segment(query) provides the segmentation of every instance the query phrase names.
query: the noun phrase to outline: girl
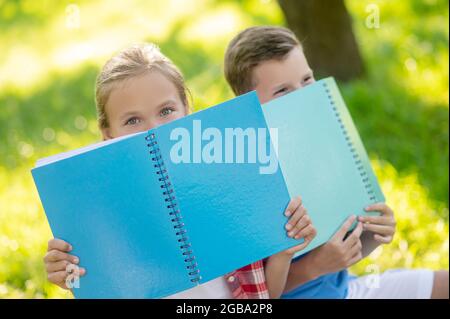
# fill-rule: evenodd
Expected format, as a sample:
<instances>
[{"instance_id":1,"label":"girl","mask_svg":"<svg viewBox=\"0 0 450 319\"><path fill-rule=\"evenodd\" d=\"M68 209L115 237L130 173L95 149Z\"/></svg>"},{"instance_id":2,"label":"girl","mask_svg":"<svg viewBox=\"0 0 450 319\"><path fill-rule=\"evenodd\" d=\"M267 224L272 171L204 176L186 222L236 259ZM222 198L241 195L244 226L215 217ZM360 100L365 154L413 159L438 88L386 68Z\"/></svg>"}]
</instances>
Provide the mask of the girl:
<instances>
[{"instance_id":1,"label":"girl","mask_svg":"<svg viewBox=\"0 0 450 319\"><path fill-rule=\"evenodd\" d=\"M185 116L189 113L188 92L182 75L178 68L153 45L142 45L128 48L116 55L106 63L97 79L96 88L96 102L98 114L98 123L104 140L112 139L121 136L148 130L152 128ZM302 205L300 198L295 198L289 203L285 215L290 219L285 226L288 236L298 239L305 238L304 243L257 262L199 286L168 297L170 298L279 298L284 289L291 259L296 252L304 249L315 236L316 231L312 225L306 210ZM49 281L65 289L68 270L79 264L80 259L68 253L73 249L70 244L58 239L51 239L48 244L48 251L44 259ZM80 267L79 273L82 277L87 271Z\"/></svg>"}]
</instances>

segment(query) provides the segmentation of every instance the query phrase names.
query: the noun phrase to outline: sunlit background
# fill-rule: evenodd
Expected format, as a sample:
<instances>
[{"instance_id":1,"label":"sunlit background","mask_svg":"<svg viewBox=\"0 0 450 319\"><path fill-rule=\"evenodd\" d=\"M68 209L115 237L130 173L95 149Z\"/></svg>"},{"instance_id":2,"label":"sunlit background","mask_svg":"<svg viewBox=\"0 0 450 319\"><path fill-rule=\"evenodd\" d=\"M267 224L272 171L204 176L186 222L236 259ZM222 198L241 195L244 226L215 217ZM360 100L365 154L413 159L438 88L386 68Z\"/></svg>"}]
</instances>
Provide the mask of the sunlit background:
<instances>
[{"instance_id":1,"label":"sunlit background","mask_svg":"<svg viewBox=\"0 0 450 319\"><path fill-rule=\"evenodd\" d=\"M273 0L222 1L214 0L120 1L64 1L28 0L18 1L0 0L0 298L71 298L70 294L47 282L42 260L51 234L29 171L38 158L90 144L100 139L95 116L94 91L95 78L102 64L116 51L132 43L147 41L155 42L183 70L194 99L194 112L233 97L223 78L222 59L228 41L240 30L248 26L265 24L286 25L285 18L277 2ZM448 46L448 2L444 0L379 1L347 0L346 5L353 21L353 27L367 72L363 78L339 84L370 156L388 202L395 210L398 221L398 231L392 244L376 250L371 256L351 269L353 273L362 275L374 270L373 264L381 271L392 268L415 268L448 269L449 258L448 207L448 128L449 119ZM376 4L380 11L380 28L368 28L366 22L369 4Z\"/></svg>"}]
</instances>

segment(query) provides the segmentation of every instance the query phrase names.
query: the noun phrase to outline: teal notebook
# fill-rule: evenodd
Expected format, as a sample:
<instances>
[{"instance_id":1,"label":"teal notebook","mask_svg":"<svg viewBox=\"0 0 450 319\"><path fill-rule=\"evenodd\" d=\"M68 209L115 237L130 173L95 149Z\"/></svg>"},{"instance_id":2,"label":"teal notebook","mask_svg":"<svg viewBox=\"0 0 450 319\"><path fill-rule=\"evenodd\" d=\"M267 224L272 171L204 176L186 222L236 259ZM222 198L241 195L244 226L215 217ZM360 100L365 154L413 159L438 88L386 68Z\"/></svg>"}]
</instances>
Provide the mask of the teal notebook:
<instances>
[{"instance_id":1,"label":"teal notebook","mask_svg":"<svg viewBox=\"0 0 450 319\"><path fill-rule=\"evenodd\" d=\"M343 99L333 78L326 78L304 88L293 92L263 105L263 110L268 126L278 129L278 136L273 140L278 140L278 156L290 196L300 195L318 232L314 241L298 255L303 254L328 241L350 215L365 215L364 207L372 203L386 201L371 166L370 161Z\"/></svg>"}]
</instances>

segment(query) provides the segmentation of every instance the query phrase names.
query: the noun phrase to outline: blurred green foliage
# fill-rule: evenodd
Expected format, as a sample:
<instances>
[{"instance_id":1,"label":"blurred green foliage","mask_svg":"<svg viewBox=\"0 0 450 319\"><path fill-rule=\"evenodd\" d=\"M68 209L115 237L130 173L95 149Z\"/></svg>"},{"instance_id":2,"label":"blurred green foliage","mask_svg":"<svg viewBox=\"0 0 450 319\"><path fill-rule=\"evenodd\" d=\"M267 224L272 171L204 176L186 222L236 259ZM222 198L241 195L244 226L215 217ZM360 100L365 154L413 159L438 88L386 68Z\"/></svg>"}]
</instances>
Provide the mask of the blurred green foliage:
<instances>
[{"instance_id":1,"label":"blurred green foliage","mask_svg":"<svg viewBox=\"0 0 450 319\"><path fill-rule=\"evenodd\" d=\"M257 0L235 1L230 0L110 1L66 1L0 0L0 294L0 298L69 298L70 294L47 282L42 259L51 234L30 174L36 159L92 143L100 139L95 119L94 86L96 74L101 66L115 51L135 42L154 41L183 71L193 95L193 111L199 110L232 97L222 74L222 59L228 41L241 29L256 24L285 24L282 13L274 0ZM448 266L448 2L444 0L387 1L347 0L347 5L352 16L355 31L366 65L366 77L340 86L364 142L389 203L394 208L398 221L398 232L393 243L377 250L369 257L352 268L353 272L360 275L370 273L374 264L381 270L406 267L440 269ZM380 29L371 29L365 25L369 3L376 3L380 10Z\"/></svg>"}]
</instances>

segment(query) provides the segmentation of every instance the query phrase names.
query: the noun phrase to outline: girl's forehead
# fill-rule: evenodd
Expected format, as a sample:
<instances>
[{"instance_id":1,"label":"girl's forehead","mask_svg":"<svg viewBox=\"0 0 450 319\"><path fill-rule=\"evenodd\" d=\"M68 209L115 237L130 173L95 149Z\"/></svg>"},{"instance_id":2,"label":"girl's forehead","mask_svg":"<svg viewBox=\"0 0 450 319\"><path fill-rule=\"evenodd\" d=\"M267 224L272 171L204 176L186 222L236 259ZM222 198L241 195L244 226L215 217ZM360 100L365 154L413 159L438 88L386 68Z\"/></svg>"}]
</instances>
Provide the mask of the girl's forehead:
<instances>
[{"instance_id":1,"label":"girl's forehead","mask_svg":"<svg viewBox=\"0 0 450 319\"><path fill-rule=\"evenodd\" d=\"M110 94L110 98L108 99L107 108L112 111L125 105L130 106L149 107L151 106L156 107L168 101L179 102L180 98L177 89L173 83L163 75L158 72L151 72L137 77L131 78L121 85L113 89Z\"/></svg>"},{"instance_id":2,"label":"girl's forehead","mask_svg":"<svg viewBox=\"0 0 450 319\"><path fill-rule=\"evenodd\" d=\"M128 94L134 96L140 96L144 97L153 96L160 96L177 93L177 89L174 83L166 76L157 71L150 71L138 76L133 77L128 79L124 84L121 89L123 93Z\"/></svg>"}]
</instances>

